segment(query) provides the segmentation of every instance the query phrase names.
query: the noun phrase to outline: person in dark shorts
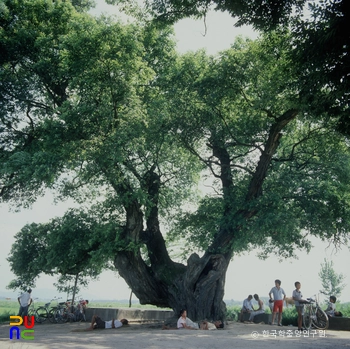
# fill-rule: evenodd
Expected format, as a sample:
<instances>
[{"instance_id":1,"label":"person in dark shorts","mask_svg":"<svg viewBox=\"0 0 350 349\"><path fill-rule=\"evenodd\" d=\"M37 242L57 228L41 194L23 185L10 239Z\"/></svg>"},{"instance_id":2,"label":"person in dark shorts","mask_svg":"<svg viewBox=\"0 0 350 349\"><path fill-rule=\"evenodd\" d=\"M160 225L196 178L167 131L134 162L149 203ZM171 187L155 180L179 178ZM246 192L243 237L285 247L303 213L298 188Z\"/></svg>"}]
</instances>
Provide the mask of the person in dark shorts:
<instances>
[{"instance_id":1,"label":"person in dark shorts","mask_svg":"<svg viewBox=\"0 0 350 349\"><path fill-rule=\"evenodd\" d=\"M114 319L107 321L102 320L98 315L93 315L92 320L90 326L87 330L101 329L105 329L118 328L128 324L128 320L126 319L121 319L120 321L116 319L112 318Z\"/></svg>"}]
</instances>

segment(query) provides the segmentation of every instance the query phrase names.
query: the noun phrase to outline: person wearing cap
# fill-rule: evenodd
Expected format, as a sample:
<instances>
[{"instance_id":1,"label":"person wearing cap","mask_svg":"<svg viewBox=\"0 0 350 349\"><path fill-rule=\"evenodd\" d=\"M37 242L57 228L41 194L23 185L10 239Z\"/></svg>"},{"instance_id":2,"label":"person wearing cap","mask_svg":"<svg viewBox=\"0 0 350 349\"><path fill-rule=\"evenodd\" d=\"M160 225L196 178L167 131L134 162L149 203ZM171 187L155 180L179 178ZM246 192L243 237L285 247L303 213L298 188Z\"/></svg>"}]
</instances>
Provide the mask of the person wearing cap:
<instances>
[{"instance_id":1,"label":"person wearing cap","mask_svg":"<svg viewBox=\"0 0 350 349\"><path fill-rule=\"evenodd\" d=\"M18 297L18 301L20 305L18 316L21 316L23 319L23 317L28 315L28 309L32 302L31 294L32 290L29 288L27 291L27 292L22 293L21 296Z\"/></svg>"}]
</instances>

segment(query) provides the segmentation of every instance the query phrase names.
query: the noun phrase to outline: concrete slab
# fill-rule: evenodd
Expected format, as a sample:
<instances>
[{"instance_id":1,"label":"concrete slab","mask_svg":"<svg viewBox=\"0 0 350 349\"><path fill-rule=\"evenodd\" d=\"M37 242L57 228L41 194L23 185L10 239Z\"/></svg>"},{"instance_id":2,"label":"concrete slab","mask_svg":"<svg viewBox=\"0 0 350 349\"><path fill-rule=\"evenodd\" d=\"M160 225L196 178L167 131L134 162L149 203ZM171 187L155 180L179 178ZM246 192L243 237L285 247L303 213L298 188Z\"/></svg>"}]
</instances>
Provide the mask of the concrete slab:
<instances>
[{"instance_id":1,"label":"concrete slab","mask_svg":"<svg viewBox=\"0 0 350 349\"><path fill-rule=\"evenodd\" d=\"M267 313L262 313L264 314L259 314L255 316L254 317L253 322L255 323L259 323L264 322L265 324L269 324L272 320L272 315ZM248 321L250 316L250 314L248 313L243 313L243 321Z\"/></svg>"},{"instance_id":2,"label":"concrete slab","mask_svg":"<svg viewBox=\"0 0 350 349\"><path fill-rule=\"evenodd\" d=\"M350 331L350 318L342 317L329 317L329 329L332 330Z\"/></svg>"}]
</instances>

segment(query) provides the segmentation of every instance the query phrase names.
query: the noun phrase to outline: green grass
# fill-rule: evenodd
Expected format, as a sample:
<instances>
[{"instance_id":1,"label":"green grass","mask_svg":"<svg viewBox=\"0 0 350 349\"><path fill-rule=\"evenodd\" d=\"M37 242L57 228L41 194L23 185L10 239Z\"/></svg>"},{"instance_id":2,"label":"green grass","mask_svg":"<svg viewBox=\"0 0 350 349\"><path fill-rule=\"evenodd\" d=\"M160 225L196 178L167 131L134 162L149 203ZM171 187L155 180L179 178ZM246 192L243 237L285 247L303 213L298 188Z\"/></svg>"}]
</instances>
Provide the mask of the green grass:
<instances>
[{"instance_id":1,"label":"green grass","mask_svg":"<svg viewBox=\"0 0 350 349\"><path fill-rule=\"evenodd\" d=\"M19 303L16 301L0 300L0 315L4 313L10 313L10 315L17 315L19 308Z\"/></svg>"}]
</instances>

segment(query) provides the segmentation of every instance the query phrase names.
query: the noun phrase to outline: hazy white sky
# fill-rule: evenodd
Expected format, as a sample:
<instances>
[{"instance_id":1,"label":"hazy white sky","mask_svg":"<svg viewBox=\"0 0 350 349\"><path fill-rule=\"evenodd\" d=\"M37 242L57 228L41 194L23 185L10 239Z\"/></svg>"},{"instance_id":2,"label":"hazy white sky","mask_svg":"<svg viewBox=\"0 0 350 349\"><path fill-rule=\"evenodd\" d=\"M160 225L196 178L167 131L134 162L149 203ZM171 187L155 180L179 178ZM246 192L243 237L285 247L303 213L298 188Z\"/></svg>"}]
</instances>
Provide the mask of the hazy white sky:
<instances>
[{"instance_id":1,"label":"hazy white sky","mask_svg":"<svg viewBox=\"0 0 350 349\"><path fill-rule=\"evenodd\" d=\"M228 271L224 299L244 300L249 293L257 293L261 296L267 296L276 278L281 279L283 287L288 295L291 296L295 281L301 281L304 298L320 293L321 285L318 275L320 265L325 258L333 261L336 271L343 274L347 285L340 298L343 301L350 301L350 263L349 250L346 246L340 251L336 251L326 243L315 240L314 247L309 255L301 252L298 260L287 260L280 262L274 256L265 261L258 260L253 254L237 257L231 263ZM220 13L212 13L206 18L207 34L203 36L205 30L203 22L187 19L176 24L175 28L179 51L183 52L205 48L209 54L213 54L229 47L237 35L248 36L255 39L256 34L247 27L238 29L234 27L235 20L226 14ZM52 196L48 195L36 203L31 210L23 210L18 213L10 213L7 205L0 205L0 276L0 294L6 291L6 286L14 277L10 271L6 258L14 241L13 237L25 224L33 222L46 222L54 217L63 215L70 204L66 203L54 206ZM80 292L83 297L93 299L128 299L130 291L124 280L112 272L104 272L98 281L90 283L89 288ZM37 291L46 289L47 298L51 298L58 294L52 284L56 279L44 276L37 282ZM98 0L98 13L104 12L110 14L116 12L112 6L105 5L103 0ZM34 297L36 290L32 290Z\"/></svg>"}]
</instances>

